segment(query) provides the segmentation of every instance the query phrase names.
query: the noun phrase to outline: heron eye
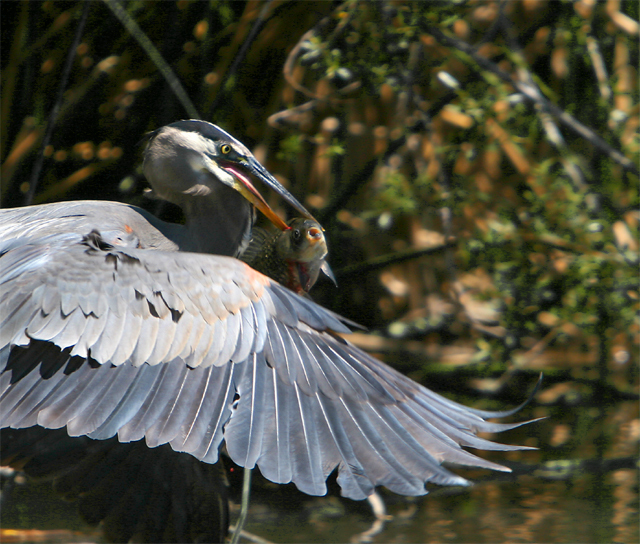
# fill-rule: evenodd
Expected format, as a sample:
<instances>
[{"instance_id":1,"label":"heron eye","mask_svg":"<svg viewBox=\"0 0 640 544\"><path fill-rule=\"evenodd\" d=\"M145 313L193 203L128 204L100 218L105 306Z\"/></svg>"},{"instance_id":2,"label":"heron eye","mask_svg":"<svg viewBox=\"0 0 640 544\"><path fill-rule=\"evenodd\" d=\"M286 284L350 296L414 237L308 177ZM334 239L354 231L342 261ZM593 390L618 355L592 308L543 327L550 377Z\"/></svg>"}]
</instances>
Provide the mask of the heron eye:
<instances>
[{"instance_id":1,"label":"heron eye","mask_svg":"<svg viewBox=\"0 0 640 544\"><path fill-rule=\"evenodd\" d=\"M223 144L220 148L220 150L222 153L223 154L229 154L231 151L231 146L227 144Z\"/></svg>"}]
</instances>

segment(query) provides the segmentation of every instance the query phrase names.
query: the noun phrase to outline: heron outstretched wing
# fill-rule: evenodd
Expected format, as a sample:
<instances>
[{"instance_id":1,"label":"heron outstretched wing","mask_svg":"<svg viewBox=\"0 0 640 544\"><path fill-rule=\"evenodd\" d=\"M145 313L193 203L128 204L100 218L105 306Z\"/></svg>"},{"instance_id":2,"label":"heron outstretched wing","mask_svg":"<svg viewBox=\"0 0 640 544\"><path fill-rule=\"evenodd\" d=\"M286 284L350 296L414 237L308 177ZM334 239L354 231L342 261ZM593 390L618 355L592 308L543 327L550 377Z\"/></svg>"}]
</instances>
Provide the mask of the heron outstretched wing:
<instances>
[{"instance_id":1,"label":"heron outstretched wing","mask_svg":"<svg viewBox=\"0 0 640 544\"><path fill-rule=\"evenodd\" d=\"M115 245L98 232L7 239L0 242L0 420L3 426L65 428L70 435L104 439L117 435L121 443L144 439L151 448L168 442L174 450L187 452L206 462L215 463L223 439L233 461L244 467L258 466L265 477L277 483L294 482L303 492L318 495L326 493L325 479L337 466L343 495L357 500L368 496L378 484L402 494L424 495L424 482L465 485L466 481L441 466L441 462L509 470L468 453L462 446L491 450L524 449L479 438L475 433L503 431L519 425L491 423L484 418L505 416L513 412L486 412L464 407L424 388L349 343L336 333L349 333L348 321L285 288L236 259L202 254L140 249L135 239Z\"/></svg>"}]
</instances>

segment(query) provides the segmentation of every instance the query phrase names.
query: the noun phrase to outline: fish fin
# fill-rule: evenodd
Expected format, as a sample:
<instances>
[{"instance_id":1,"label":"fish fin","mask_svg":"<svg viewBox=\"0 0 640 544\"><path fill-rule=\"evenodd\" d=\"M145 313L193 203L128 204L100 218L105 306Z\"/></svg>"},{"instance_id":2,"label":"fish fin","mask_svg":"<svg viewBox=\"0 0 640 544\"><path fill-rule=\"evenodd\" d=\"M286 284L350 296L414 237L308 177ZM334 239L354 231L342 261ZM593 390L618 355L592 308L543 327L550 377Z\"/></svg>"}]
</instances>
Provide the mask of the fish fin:
<instances>
[{"instance_id":1,"label":"fish fin","mask_svg":"<svg viewBox=\"0 0 640 544\"><path fill-rule=\"evenodd\" d=\"M337 282L334 274L327 261L324 261L321 266L320 268L325 275L331 280L336 287L337 287Z\"/></svg>"}]
</instances>

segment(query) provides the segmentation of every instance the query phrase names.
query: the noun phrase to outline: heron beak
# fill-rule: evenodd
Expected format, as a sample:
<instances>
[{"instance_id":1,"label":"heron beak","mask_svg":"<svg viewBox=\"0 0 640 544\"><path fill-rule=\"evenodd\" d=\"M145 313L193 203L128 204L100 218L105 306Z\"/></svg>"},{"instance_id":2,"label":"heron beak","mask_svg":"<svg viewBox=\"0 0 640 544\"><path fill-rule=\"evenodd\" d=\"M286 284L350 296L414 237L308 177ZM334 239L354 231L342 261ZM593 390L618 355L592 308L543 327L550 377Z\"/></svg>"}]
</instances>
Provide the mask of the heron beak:
<instances>
[{"instance_id":1,"label":"heron beak","mask_svg":"<svg viewBox=\"0 0 640 544\"><path fill-rule=\"evenodd\" d=\"M315 219L302 204L265 169L253 156L246 158L244 165L247 169L269 187L281 196L294 208L306 218L311 219L317 222ZM263 211L267 217L271 218Z\"/></svg>"},{"instance_id":2,"label":"heron beak","mask_svg":"<svg viewBox=\"0 0 640 544\"><path fill-rule=\"evenodd\" d=\"M267 203L251 182L248 176L233 164L227 164L222 166L227 172L231 173L234 179L234 183L233 188L239 192L242 196L259 210L276 226L281 230L286 230L290 228L275 212Z\"/></svg>"}]
</instances>

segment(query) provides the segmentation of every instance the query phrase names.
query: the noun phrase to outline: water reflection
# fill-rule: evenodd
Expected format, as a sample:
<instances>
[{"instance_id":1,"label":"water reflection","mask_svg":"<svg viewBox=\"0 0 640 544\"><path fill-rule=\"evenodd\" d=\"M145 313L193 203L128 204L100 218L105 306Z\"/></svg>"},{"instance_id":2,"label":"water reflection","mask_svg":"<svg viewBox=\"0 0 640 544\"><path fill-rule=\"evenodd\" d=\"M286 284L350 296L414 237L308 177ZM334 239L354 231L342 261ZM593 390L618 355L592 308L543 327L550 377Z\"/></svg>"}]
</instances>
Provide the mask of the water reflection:
<instances>
[{"instance_id":1,"label":"water reflection","mask_svg":"<svg viewBox=\"0 0 640 544\"><path fill-rule=\"evenodd\" d=\"M258 476L254 477L252 504L246 530L272 542L289 543L309 542L450 543L528 542L623 543L638 542L638 472L636 463L640 430L637 401L623 401L604 407L578 405L528 406L518 416L524 419L549 415L549 419L502 434L498 438L507 443L525 443L539 447L538 451L486 453L491 460L507 463L515 471L511 474L455 470L476 482L471 488L447 488L431 487L429 496L413 499L382 492L391 519L378 534L361 535L370 529L375 520L368 503L340 499L338 486L333 482L329 497L310 497L297 492L293 486L276 486ZM21 536L23 542L99 541L96 531L79 521L73 504L61 501L43 484L17 485L2 512L3 541L10 542L13 537L6 529L69 529L82 532L76 541L77 533L34 534ZM241 471L229 472L238 503Z\"/></svg>"}]
</instances>

